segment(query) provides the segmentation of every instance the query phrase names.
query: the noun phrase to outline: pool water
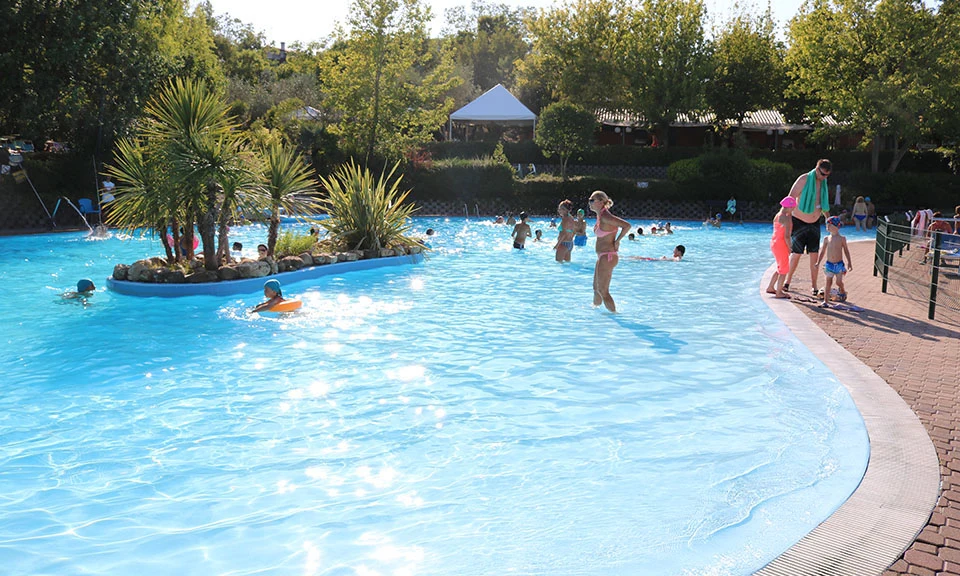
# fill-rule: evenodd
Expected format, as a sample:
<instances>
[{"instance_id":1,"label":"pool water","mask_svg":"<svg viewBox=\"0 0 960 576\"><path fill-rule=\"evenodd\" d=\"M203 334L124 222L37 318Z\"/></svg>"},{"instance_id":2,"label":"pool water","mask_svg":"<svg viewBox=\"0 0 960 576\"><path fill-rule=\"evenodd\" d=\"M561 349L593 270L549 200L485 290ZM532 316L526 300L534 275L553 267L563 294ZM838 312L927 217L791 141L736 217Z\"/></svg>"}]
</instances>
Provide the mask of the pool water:
<instances>
[{"instance_id":1,"label":"pool water","mask_svg":"<svg viewBox=\"0 0 960 576\"><path fill-rule=\"evenodd\" d=\"M757 294L761 274L773 262L768 247L771 225L726 226L719 230L681 222L674 235L623 242L611 289L621 313L614 315L592 307L593 238L564 266L554 262L550 241L513 251L508 228L472 219L416 219L414 229L434 228L433 252L424 263L343 274L283 286L285 295L303 298L303 310L280 318L248 314L263 295L161 299L118 295L102 288L114 265L162 252L157 239L89 239L79 233L0 238L3 337L0 358L0 571L12 574L143 574L473 575L748 574L763 566L829 516L859 484L870 452L863 423L844 387L788 332ZM85 276L100 287L87 304L58 297ZM245 226L232 231L248 253L267 237L264 226ZM680 242L688 249L683 262L630 261L627 256L665 256ZM532 226L556 238L543 218Z\"/></svg>"}]
</instances>

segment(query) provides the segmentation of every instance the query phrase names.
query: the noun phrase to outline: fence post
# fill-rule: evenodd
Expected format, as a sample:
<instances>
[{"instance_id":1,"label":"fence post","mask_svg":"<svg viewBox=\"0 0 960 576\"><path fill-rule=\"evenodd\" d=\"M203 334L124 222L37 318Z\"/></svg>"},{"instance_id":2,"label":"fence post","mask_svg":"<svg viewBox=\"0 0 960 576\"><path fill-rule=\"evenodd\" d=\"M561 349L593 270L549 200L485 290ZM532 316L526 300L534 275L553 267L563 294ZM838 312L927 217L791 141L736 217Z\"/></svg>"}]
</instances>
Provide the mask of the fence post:
<instances>
[{"instance_id":1,"label":"fence post","mask_svg":"<svg viewBox=\"0 0 960 576\"><path fill-rule=\"evenodd\" d=\"M883 260L882 271L882 293L887 293L887 289L889 272L889 267L890 259L889 255L890 247L890 243L889 226L886 231L889 232L884 235L882 256Z\"/></svg>"},{"instance_id":2,"label":"fence post","mask_svg":"<svg viewBox=\"0 0 960 576\"><path fill-rule=\"evenodd\" d=\"M940 231L934 231L931 241L931 245L933 248L933 266L931 278L930 291L930 297L928 315L929 320L933 320L935 316L936 301L938 284L939 270L941 257L942 239L942 235Z\"/></svg>"},{"instance_id":3,"label":"fence post","mask_svg":"<svg viewBox=\"0 0 960 576\"><path fill-rule=\"evenodd\" d=\"M885 237L888 223L884 221L878 222L877 230L878 234L875 243L875 254L873 270L873 276L876 277L880 267L878 262L878 258L880 254L881 242L881 238Z\"/></svg>"}]
</instances>

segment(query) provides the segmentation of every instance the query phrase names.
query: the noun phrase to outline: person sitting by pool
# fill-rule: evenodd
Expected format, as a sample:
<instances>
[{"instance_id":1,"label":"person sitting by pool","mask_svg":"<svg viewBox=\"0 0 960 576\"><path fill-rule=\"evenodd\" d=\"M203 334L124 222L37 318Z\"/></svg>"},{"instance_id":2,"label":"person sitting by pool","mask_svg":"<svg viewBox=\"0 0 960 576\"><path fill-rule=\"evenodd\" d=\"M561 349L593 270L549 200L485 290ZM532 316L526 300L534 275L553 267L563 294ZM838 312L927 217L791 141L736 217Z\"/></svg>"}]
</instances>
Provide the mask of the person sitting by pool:
<instances>
[{"instance_id":1,"label":"person sitting by pool","mask_svg":"<svg viewBox=\"0 0 960 576\"><path fill-rule=\"evenodd\" d=\"M319 232L318 228L314 227L310 227L309 232L310 236L312 236L316 239L320 238L319 237Z\"/></svg>"},{"instance_id":2,"label":"person sitting by pool","mask_svg":"<svg viewBox=\"0 0 960 576\"><path fill-rule=\"evenodd\" d=\"M283 297L280 282L274 278L265 282L263 290L267 301L263 302L252 309L251 312L258 312L269 311L276 306L287 301Z\"/></svg>"},{"instance_id":3,"label":"person sitting by pool","mask_svg":"<svg viewBox=\"0 0 960 576\"><path fill-rule=\"evenodd\" d=\"M68 291L61 295L65 299L70 299L85 298L93 295L96 289L96 288L92 280L85 278L78 281L77 284L76 291Z\"/></svg>"},{"instance_id":4,"label":"person sitting by pool","mask_svg":"<svg viewBox=\"0 0 960 576\"><path fill-rule=\"evenodd\" d=\"M536 242L542 242L542 236L543 232L540 228L535 231L535 237L533 241Z\"/></svg>"},{"instance_id":5,"label":"person sitting by pool","mask_svg":"<svg viewBox=\"0 0 960 576\"><path fill-rule=\"evenodd\" d=\"M238 262L242 260L242 243L238 242L235 242L232 244L231 257L233 260Z\"/></svg>"},{"instance_id":6,"label":"person sitting by pool","mask_svg":"<svg viewBox=\"0 0 960 576\"><path fill-rule=\"evenodd\" d=\"M258 259L262 259L266 258L268 254L268 250L267 246L263 244L259 244L257 248L258 254Z\"/></svg>"}]
</instances>

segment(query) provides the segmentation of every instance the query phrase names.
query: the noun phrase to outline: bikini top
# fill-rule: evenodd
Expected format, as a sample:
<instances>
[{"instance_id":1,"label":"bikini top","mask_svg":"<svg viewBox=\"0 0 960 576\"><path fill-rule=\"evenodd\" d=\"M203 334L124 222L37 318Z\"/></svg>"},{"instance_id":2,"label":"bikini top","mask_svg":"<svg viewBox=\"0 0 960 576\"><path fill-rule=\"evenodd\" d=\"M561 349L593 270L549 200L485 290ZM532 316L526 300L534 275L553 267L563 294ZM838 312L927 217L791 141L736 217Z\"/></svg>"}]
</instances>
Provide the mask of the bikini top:
<instances>
[{"instance_id":1,"label":"bikini top","mask_svg":"<svg viewBox=\"0 0 960 576\"><path fill-rule=\"evenodd\" d=\"M602 218L602 214L607 211L605 210L598 215L596 223L594 227L594 232L598 238L607 236L615 233L618 230L616 229L609 231L605 231L601 229L600 224Z\"/></svg>"}]
</instances>

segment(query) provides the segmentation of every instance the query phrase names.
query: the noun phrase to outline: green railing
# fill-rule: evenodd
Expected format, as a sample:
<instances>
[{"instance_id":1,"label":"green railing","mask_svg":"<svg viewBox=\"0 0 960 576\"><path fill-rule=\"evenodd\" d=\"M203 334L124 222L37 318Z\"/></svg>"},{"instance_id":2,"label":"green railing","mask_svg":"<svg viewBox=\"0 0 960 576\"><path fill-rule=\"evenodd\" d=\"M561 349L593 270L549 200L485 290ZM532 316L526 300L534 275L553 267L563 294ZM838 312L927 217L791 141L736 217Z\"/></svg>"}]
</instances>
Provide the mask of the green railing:
<instances>
[{"instance_id":1,"label":"green railing","mask_svg":"<svg viewBox=\"0 0 960 576\"><path fill-rule=\"evenodd\" d=\"M882 276L882 292L886 294L891 286L896 287L899 294L917 301L925 301L928 306L928 318L934 320L938 307L960 313L960 235L938 231L915 234L909 225L891 223L881 219L878 223L875 251L874 274ZM946 220L953 229L952 220Z\"/></svg>"}]
</instances>

